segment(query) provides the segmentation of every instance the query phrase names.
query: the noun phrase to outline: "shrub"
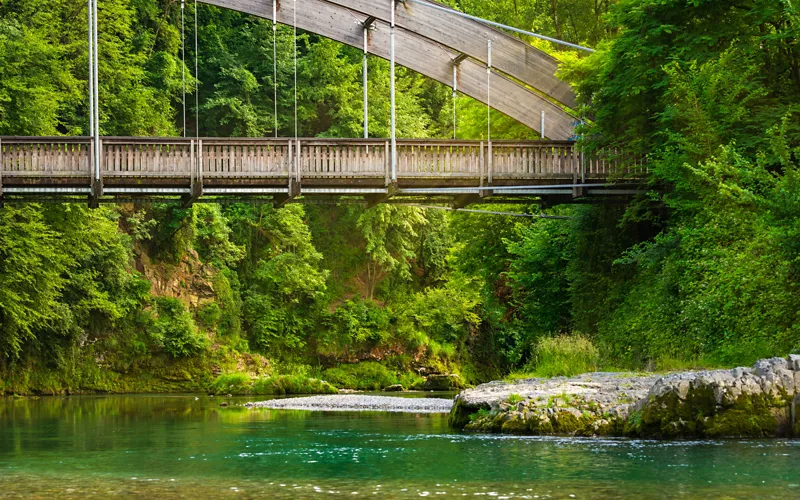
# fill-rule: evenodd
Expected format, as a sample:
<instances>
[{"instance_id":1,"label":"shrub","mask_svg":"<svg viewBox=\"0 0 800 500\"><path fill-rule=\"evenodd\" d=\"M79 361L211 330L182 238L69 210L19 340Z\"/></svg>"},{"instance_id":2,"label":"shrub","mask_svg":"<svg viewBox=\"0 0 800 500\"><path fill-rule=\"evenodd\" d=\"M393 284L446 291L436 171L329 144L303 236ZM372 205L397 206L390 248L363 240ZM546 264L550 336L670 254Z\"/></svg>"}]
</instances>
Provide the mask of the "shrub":
<instances>
[{"instance_id":1,"label":"shrub","mask_svg":"<svg viewBox=\"0 0 800 500\"><path fill-rule=\"evenodd\" d=\"M209 392L217 394L247 394L250 389L252 384L251 377L244 373L231 373L219 375L209 387Z\"/></svg>"},{"instance_id":2,"label":"shrub","mask_svg":"<svg viewBox=\"0 0 800 500\"><path fill-rule=\"evenodd\" d=\"M541 338L536 345L535 366L532 367L535 375L542 377L573 376L578 374L596 371L600 356L599 352L590 339L582 335L576 334Z\"/></svg>"},{"instance_id":3,"label":"shrub","mask_svg":"<svg viewBox=\"0 0 800 500\"><path fill-rule=\"evenodd\" d=\"M356 364L344 364L337 367L328 369L323 372L323 377L339 388L343 388L363 390L380 390L388 386L399 383L397 377L381 364L376 362L363 362Z\"/></svg>"},{"instance_id":4,"label":"shrub","mask_svg":"<svg viewBox=\"0 0 800 500\"><path fill-rule=\"evenodd\" d=\"M222 315L222 311L216 302L211 302L198 309L197 314L197 318L202 326L210 330L215 330L220 322Z\"/></svg>"},{"instance_id":5,"label":"shrub","mask_svg":"<svg viewBox=\"0 0 800 500\"><path fill-rule=\"evenodd\" d=\"M266 395L307 394L335 394L339 391L328 382L314 378L310 378L298 375L280 375L280 376L261 378L254 381L251 394Z\"/></svg>"},{"instance_id":6,"label":"shrub","mask_svg":"<svg viewBox=\"0 0 800 500\"><path fill-rule=\"evenodd\" d=\"M157 318L154 324L154 336L165 352L175 358L190 356L206 348L208 341L207 337L198 331L191 316L182 303L177 298L161 297L155 300L157 314Z\"/></svg>"},{"instance_id":7,"label":"shrub","mask_svg":"<svg viewBox=\"0 0 800 500\"><path fill-rule=\"evenodd\" d=\"M332 385L325 381L300 375L282 375L270 377L252 378L244 373L232 373L220 375L209 385L209 392L220 394L249 395L276 395L299 394L334 394L339 391Z\"/></svg>"}]
</instances>

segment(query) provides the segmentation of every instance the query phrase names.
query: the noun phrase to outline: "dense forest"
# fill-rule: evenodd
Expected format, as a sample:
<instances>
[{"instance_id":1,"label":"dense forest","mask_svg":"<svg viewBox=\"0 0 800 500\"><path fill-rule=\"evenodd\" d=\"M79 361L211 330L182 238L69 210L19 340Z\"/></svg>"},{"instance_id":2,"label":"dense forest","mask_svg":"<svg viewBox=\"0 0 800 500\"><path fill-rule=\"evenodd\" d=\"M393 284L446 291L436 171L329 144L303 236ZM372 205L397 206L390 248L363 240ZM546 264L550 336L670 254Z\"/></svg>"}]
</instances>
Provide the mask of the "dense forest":
<instances>
[{"instance_id":1,"label":"dense forest","mask_svg":"<svg viewBox=\"0 0 800 500\"><path fill-rule=\"evenodd\" d=\"M525 219L383 205L369 209L357 204L226 205L126 204L90 209L83 205L7 204L0 210L0 393L192 390L274 392L328 391L331 387L377 389L396 383L420 388L424 373L457 373L467 384L520 373L556 375L587 369L671 369L746 364L758 358L800 351L800 11L788 0L499 0L448 2L465 12L597 48L590 56L528 39L563 62L560 76L574 85L580 101L580 145L588 155L619 151L645 161L649 172L646 193L625 204L565 205L547 210L565 219ZM192 2L185 9L190 21L198 8L198 73L194 75L194 43L187 43L185 69L181 58L180 3L174 0L100 0L99 5L101 134L174 136L182 133L182 73L187 75L189 135L198 125L201 136L271 136L274 132L272 22ZM82 0L6 0L0 4L0 135L84 135L88 130L86 2ZM306 32L298 37L298 125L302 136L361 137L361 52ZM451 89L402 68L398 71L398 135L417 138L451 136L453 127ZM278 133L294 135L293 37L291 27L278 28ZM389 65L370 56L370 136L385 137L389 134ZM458 97L458 130L462 138L481 138L486 128L485 107L466 97ZM495 138L536 138L536 134L498 113L492 119ZM189 21L186 40L194 40L194 24Z\"/></svg>"}]
</instances>

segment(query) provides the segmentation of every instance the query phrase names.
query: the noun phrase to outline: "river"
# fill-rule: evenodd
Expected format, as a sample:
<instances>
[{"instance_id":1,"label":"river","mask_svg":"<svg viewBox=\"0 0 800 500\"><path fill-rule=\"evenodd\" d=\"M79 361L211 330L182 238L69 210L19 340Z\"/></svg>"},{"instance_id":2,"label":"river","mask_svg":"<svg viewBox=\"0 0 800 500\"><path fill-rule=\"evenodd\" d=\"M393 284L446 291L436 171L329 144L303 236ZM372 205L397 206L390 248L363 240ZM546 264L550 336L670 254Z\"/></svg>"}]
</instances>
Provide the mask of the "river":
<instances>
[{"instance_id":1,"label":"river","mask_svg":"<svg viewBox=\"0 0 800 500\"><path fill-rule=\"evenodd\" d=\"M0 497L82 498L118 495L154 498L176 497L297 498L332 497L410 498L429 497L538 498L796 498L800 497L800 440L669 442L606 439L538 438L454 433L448 428L446 414L328 413L243 408L241 404L255 398L229 398L229 407L220 407L221 398L189 396L108 396L25 399L0 398Z\"/></svg>"}]
</instances>

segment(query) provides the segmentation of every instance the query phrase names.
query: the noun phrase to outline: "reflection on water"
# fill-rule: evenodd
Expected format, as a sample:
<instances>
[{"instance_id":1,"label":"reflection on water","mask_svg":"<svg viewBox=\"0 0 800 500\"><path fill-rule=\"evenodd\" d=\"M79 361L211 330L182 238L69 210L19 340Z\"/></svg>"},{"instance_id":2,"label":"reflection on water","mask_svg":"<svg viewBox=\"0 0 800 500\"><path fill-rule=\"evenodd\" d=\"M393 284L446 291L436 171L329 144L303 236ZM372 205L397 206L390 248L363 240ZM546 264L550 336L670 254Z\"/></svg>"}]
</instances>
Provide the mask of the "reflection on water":
<instances>
[{"instance_id":1,"label":"reflection on water","mask_svg":"<svg viewBox=\"0 0 800 500\"><path fill-rule=\"evenodd\" d=\"M800 441L698 442L670 442L541 438L455 434L447 428L446 415L381 413L324 413L242 408L247 398L224 399L232 406L220 408L221 398L186 396L111 396L31 399L0 399L0 496L76 497L122 495L222 497L226 496L296 498L320 496L372 496L389 497L482 496L496 498L647 497L759 497L800 498Z\"/></svg>"}]
</instances>

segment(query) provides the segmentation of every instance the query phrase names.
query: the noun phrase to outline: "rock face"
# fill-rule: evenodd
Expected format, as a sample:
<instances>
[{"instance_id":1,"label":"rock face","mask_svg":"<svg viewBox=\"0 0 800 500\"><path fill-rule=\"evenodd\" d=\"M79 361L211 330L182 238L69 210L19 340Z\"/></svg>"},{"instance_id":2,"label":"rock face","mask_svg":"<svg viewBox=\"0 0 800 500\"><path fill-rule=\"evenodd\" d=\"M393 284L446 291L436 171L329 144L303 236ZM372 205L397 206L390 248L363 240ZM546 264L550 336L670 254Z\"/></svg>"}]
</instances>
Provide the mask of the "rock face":
<instances>
[{"instance_id":1,"label":"rock face","mask_svg":"<svg viewBox=\"0 0 800 500\"><path fill-rule=\"evenodd\" d=\"M465 386L460 376L456 374L437 374L435 375L429 375L426 379L423 385L423 390L436 391L449 391L463 389Z\"/></svg>"},{"instance_id":2,"label":"rock face","mask_svg":"<svg viewBox=\"0 0 800 500\"><path fill-rule=\"evenodd\" d=\"M454 428L478 431L537 434L604 435L669 438L686 437L773 437L800 436L800 356L759 360L752 368L683 373L664 376L598 373L581 375L573 378L531 379L514 382L494 382L464 391L456 397L449 421Z\"/></svg>"}]
</instances>

